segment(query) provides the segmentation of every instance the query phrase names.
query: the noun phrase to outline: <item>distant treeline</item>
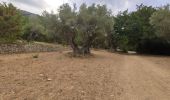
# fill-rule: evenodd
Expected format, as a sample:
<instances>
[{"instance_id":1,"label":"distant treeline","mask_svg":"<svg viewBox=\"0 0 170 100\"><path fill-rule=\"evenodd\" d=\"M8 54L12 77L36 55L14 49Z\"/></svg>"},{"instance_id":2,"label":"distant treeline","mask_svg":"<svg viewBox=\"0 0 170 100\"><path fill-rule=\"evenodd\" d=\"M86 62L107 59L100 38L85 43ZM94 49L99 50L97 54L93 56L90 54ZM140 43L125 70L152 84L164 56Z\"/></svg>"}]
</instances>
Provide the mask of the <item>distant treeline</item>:
<instances>
[{"instance_id":1,"label":"distant treeline","mask_svg":"<svg viewBox=\"0 0 170 100\"><path fill-rule=\"evenodd\" d=\"M116 51L118 49L123 50L121 51L126 52L130 50L140 52L138 53L161 54L170 54L170 6L167 5L157 8L150 6L146 6L142 4L136 7L136 11L130 12L127 10L120 12L114 16L111 10L105 5L99 5L93 4L89 6L83 3L77 10L76 4L72 6L68 4L64 4L60 6L57 13L44 11L41 15L36 15L32 14L28 16L24 15L22 10L22 12L11 4L2 3L0 6L0 43L14 42L17 40L21 40L31 42L32 41L55 42L66 45L70 44L73 49L74 53L89 54L91 47L96 48L101 48L108 49Z\"/></svg>"}]
</instances>

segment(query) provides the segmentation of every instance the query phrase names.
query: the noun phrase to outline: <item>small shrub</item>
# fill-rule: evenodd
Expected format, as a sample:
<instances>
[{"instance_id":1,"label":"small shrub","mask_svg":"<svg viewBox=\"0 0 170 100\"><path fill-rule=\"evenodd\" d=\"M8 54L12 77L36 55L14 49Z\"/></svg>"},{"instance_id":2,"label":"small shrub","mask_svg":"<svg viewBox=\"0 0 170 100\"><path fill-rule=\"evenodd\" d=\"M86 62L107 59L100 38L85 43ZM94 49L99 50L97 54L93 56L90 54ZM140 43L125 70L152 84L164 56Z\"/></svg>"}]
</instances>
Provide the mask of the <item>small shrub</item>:
<instances>
[{"instance_id":1,"label":"small shrub","mask_svg":"<svg viewBox=\"0 0 170 100\"><path fill-rule=\"evenodd\" d=\"M37 54L32 56L34 57L32 58L38 58L40 56Z\"/></svg>"}]
</instances>

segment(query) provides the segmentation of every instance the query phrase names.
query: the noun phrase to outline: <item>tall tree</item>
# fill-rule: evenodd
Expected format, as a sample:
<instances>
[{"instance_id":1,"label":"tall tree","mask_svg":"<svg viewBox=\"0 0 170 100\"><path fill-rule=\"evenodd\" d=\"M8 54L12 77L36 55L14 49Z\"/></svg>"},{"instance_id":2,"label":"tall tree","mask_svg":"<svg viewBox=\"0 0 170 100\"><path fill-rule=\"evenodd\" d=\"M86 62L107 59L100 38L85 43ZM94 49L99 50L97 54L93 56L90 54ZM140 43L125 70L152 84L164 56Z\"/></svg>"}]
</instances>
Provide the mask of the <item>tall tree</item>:
<instances>
[{"instance_id":1,"label":"tall tree","mask_svg":"<svg viewBox=\"0 0 170 100\"><path fill-rule=\"evenodd\" d=\"M169 41L170 41L170 5L166 5L166 6L160 8L151 16L150 21L151 24L155 26L154 27L156 31L156 33L158 37L162 37Z\"/></svg>"},{"instance_id":2,"label":"tall tree","mask_svg":"<svg viewBox=\"0 0 170 100\"><path fill-rule=\"evenodd\" d=\"M100 38L101 40L100 36L103 37L107 36L107 34L111 33L112 29L113 30L112 26L113 19L110 12L106 7L105 5L101 6L102 5L97 5L93 4L90 6L85 5L87 4L83 4L81 5L79 10L77 12L75 5L73 9L67 4L65 4L61 6L59 10L59 19L61 20L62 30L68 41L71 45L75 54L90 54L90 48L94 42Z\"/></svg>"},{"instance_id":3,"label":"tall tree","mask_svg":"<svg viewBox=\"0 0 170 100\"><path fill-rule=\"evenodd\" d=\"M127 52L128 48L128 44L129 40L128 36L130 33L129 27L130 23L129 24L130 20L130 13L129 15L128 10L124 10L126 11L120 12L119 13L115 18L115 23L114 28L115 32L112 36L112 38L115 40L112 42L115 46L115 50L118 48L124 51L125 52Z\"/></svg>"},{"instance_id":4,"label":"tall tree","mask_svg":"<svg viewBox=\"0 0 170 100\"><path fill-rule=\"evenodd\" d=\"M61 24L59 20L59 16L58 15L53 13L53 11L50 13L46 11L44 11L40 17L41 22L40 22L44 27L47 34L48 32L47 37L50 42L55 42L62 43L63 39L63 36L62 38L60 33L62 32L60 32L61 26L60 24Z\"/></svg>"},{"instance_id":5,"label":"tall tree","mask_svg":"<svg viewBox=\"0 0 170 100\"><path fill-rule=\"evenodd\" d=\"M135 50L139 47L141 42L145 41L145 39L151 39L155 37L153 26L149 24L149 19L151 16L156 10L151 6L145 6L142 4L139 6L137 6L137 11L136 11L129 13L126 11L122 13L119 14L115 19L115 31L118 35L119 36L123 36L123 38L119 38L120 42L121 40L120 39L124 39L126 37L127 39L125 39L127 41L128 40L128 43L126 42L125 45L126 43L125 47L129 47L126 49ZM120 44L122 44L121 42Z\"/></svg>"},{"instance_id":6,"label":"tall tree","mask_svg":"<svg viewBox=\"0 0 170 100\"><path fill-rule=\"evenodd\" d=\"M2 41L13 41L18 38L22 30L22 26L21 28L22 22L22 16L20 14L18 9L11 4L1 3L0 4L0 37Z\"/></svg>"}]
</instances>

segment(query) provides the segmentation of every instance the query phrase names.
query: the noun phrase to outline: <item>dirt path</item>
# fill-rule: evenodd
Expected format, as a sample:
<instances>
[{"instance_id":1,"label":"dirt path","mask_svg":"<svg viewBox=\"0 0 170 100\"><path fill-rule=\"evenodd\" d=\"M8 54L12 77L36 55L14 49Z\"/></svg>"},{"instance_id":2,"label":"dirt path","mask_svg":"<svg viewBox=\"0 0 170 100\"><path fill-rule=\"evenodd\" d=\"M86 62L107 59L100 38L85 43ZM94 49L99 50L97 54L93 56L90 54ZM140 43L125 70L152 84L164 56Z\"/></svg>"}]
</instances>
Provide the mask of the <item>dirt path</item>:
<instances>
[{"instance_id":1,"label":"dirt path","mask_svg":"<svg viewBox=\"0 0 170 100\"><path fill-rule=\"evenodd\" d=\"M170 57L153 57L129 55L125 55L110 53L103 51L92 51L96 55L91 58L80 58L82 59L74 58L70 58L65 56L65 52L39 53L39 57L36 59L31 56L36 54L26 54L4 55L0 55L0 100L170 100Z\"/></svg>"}]
</instances>

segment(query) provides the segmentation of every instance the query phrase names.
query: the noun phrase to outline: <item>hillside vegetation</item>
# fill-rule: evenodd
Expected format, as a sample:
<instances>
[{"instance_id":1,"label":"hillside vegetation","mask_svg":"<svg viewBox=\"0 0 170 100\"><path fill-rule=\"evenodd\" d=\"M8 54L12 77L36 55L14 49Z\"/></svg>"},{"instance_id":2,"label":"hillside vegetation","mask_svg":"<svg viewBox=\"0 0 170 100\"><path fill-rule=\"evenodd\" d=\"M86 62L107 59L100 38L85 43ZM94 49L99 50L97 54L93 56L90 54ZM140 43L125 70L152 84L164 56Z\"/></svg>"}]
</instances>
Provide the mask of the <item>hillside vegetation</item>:
<instances>
[{"instance_id":1,"label":"hillside vegetation","mask_svg":"<svg viewBox=\"0 0 170 100\"><path fill-rule=\"evenodd\" d=\"M90 47L96 48L109 49L113 51L119 49L124 52L131 51L136 51L139 53L170 54L170 6L166 5L158 8L155 8L151 6L146 6L142 4L136 7L136 11L130 12L128 10L121 12L114 16L112 12L106 5L99 5L93 4L89 6L84 3L77 9L76 5L72 6L68 4L64 4L60 6L57 13L52 12L50 13L46 11L42 12L42 15L37 15L19 10L11 4L2 3L0 6L0 43L9 43L13 42L17 40L25 40L29 42L34 41L40 41L47 42L58 43L71 46L74 54L90 54Z\"/></svg>"}]
</instances>

